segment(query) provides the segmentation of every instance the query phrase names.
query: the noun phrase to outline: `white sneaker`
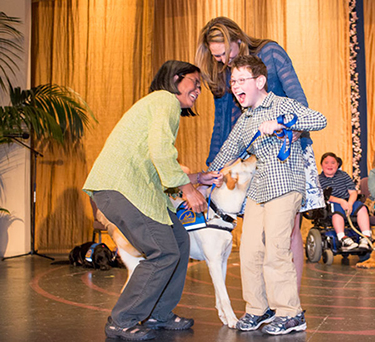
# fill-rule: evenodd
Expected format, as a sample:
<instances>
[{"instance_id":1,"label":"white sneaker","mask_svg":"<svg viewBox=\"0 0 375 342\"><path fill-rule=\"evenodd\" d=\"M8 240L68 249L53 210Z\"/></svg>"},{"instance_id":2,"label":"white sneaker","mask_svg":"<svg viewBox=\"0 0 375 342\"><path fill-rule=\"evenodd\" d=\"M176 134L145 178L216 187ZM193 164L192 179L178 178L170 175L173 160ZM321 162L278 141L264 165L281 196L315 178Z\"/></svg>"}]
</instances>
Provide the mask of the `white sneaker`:
<instances>
[{"instance_id":1,"label":"white sneaker","mask_svg":"<svg viewBox=\"0 0 375 342\"><path fill-rule=\"evenodd\" d=\"M368 238L362 238L361 237L360 242L358 247L361 249L371 250L370 244L369 243L367 239Z\"/></svg>"},{"instance_id":2,"label":"white sneaker","mask_svg":"<svg viewBox=\"0 0 375 342\"><path fill-rule=\"evenodd\" d=\"M358 247L358 244L356 243L350 238L346 236L344 236L341 240L341 249L344 251L349 251Z\"/></svg>"}]
</instances>

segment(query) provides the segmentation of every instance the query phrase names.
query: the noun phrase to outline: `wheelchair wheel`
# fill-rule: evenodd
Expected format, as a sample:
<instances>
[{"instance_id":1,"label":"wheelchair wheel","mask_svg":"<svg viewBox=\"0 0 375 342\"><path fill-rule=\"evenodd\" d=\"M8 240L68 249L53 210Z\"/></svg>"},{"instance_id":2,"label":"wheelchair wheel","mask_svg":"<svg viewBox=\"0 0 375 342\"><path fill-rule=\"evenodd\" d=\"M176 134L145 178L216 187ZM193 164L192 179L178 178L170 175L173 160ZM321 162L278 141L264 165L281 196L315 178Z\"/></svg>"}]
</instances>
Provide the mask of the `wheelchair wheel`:
<instances>
[{"instance_id":1,"label":"wheelchair wheel","mask_svg":"<svg viewBox=\"0 0 375 342\"><path fill-rule=\"evenodd\" d=\"M310 230L306 239L306 255L309 261L315 263L319 261L322 255L322 239L320 231L318 229L312 228Z\"/></svg>"},{"instance_id":2,"label":"wheelchair wheel","mask_svg":"<svg viewBox=\"0 0 375 342\"><path fill-rule=\"evenodd\" d=\"M332 265L334 258L334 256L332 250L328 249L327 249L325 250L324 250L322 255L323 257L323 262L327 265Z\"/></svg>"}]
</instances>

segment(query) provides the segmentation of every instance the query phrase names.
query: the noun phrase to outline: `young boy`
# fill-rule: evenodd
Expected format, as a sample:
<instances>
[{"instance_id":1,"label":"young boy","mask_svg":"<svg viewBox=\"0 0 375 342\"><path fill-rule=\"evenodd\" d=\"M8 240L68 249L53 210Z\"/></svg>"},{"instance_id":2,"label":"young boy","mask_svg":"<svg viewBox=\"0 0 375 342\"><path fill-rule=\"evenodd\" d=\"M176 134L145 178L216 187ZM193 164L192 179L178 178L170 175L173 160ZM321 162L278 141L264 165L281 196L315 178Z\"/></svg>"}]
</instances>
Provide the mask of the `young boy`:
<instances>
[{"instance_id":1,"label":"young boy","mask_svg":"<svg viewBox=\"0 0 375 342\"><path fill-rule=\"evenodd\" d=\"M241 275L244 301L246 301L246 314L237 322L237 329L244 331L256 330L264 323L271 323L263 328L263 332L275 335L305 330L306 324L298 295L296 273L290 249L290 236L293 228L295 216L298 211L305 196L305 172L301 145L299 140L287 144L291 156L282 162L278 156L284 140L277 137L273 132L287 127L277 122L277 117L283 118L279 122L288 123L296 116L297 120L291 129L301 131L322 130L326 125L326 119L322 114L305 107L296 101L291 99L277 96L271 92L267 94L267 68L257 56L241 56L233 60L231 84L233 93L242 107L248 109L241 116L218 154L210 166L209 170L218 170L227 162L238 157L248 145L259 129L260 135L248 149L249 153L257 156L257 168L247 193L248 198L245 211L240 249Z\"/></svg>"},{"instance_id":2,"label":"young boy","mask_svg":"<svg viewBox=\"0 0 375 342\"><path fill-rule=\"evenodd\" d=\"M361 238L359 245L349 237L346 236L344 231L346 212L351 216L357 216L358 225L363 235L364 235L371 239L371 233L369 215L366 206L361 202L356 200L358 194L355 188L355 185L351 178L346 172L339 170L340 164L340 160L333 152L326 152L321 158L322 173L319 176L319 180L322 188L324 189L328 187L332 187L332 193L329 200L334 206L332 218L332 224L339 241L341 241L341 247L343 251L349 251L358 247L366 250L371 249L366 238Z\"/></svg>"}]
</instances>

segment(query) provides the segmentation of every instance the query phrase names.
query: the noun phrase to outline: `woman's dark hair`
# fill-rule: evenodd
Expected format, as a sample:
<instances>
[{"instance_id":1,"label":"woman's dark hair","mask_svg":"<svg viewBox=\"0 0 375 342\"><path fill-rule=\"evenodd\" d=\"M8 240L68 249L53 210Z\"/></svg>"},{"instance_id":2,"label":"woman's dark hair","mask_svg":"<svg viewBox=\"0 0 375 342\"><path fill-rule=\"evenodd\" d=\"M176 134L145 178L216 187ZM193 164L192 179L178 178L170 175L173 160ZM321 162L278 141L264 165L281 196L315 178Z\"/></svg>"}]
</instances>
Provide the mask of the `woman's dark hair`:
<instances>
[{"instance_id":1,"label":"woman's dark hair","mask_svg":"<svg viewBox=\"0 0 375 342\"><path fill-rule=\"evenodd\" d=\"M196 66L187 62L180 61L174 60L169 60L164 63L159 69L150 85L149 92L160 90L165 90L174 94L181 95L178 89L178 85L182 80L186 74L197 72L200 74L200 69ZM181 116L193 116L198 115L193 112L191 108L182 108ZM174 79L177 74L178 78Z\"/></svg>"},{"instance_id":2,"label":"woman's dark hair","mask_svg":"<svg viewBox=\"0 0 375 342\"><path fill-rule=\"evenodd\" d=\"M342 160L341 158L336 156L337 155L331 152L326 152L328 153L323 154L321 158L320 164L322 165L323 161L328 157L334 157L332 158L336 159L337 163L339 164L338 167L339 169L342 165Z\"/></svg>"}]
</instances>

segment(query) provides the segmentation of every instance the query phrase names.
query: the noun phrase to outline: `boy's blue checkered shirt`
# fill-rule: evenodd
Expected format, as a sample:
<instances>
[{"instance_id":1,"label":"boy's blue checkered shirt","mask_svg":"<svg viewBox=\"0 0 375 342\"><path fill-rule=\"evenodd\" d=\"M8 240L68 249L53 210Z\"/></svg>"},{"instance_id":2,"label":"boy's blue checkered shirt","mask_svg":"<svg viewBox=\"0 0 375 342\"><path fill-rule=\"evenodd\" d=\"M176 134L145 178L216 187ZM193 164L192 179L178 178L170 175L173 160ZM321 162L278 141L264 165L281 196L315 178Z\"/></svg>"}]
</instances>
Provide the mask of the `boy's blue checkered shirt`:
<instances>
[{"instance_id":1,"label":"boy's blue checkered shirt","mask_svg":"<svg viewBox=\"0 0 375 342\"><path fill-rule=\"evenodd\" d=\"M303 154L299 138L296 142L292 143L290 157L284 162L280 161L277 156L282 145L283 141L274 135L265 135L256 140L248 150L249 154L254 154L257 158L257 168L247 193L248 197L258 203L263 203L271 200L292 191L296 191L301 193L305 199L305 176ZM261 123L271 120L276 120L278 116L285 115L284 122L288 122L293 119L293 114L297 115L298 119L291 129L299 131L311 131L323 129L327 123L326 118L320 113L305 107L295 100L284 97L280 97L270 92L260 105L254 109L249 109L241 116L231 132L228 138L211 164L207 171L219 170L228 162L236 159L247 146L258 130Z\"/></svg>"}]
</instances>

